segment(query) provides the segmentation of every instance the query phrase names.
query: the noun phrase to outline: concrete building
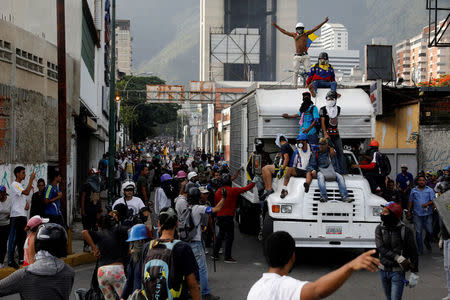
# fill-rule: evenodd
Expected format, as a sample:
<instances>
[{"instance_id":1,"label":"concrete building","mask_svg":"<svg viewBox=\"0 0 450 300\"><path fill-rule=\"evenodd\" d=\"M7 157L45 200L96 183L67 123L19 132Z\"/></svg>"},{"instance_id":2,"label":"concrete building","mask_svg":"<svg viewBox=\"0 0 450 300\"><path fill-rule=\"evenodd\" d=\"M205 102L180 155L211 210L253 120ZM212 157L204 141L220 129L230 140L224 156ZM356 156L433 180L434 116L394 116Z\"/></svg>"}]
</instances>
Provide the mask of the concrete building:
<instances>
[{"instance_id":1,"label":"concrete building","mask_svg":"<svg viewBox=\"0 0 450 300\"><path fill-rule=\"evenodd\" d=\"M320 31L320 35L311 45L308 52L311 59L311 63L312 65L318 62L318 57L321 52L327 52L329 57L329 61L335 70L337 79L345 80L350 78L352 69L359 68L360 62L360 54L359 50L348 50L348 42L349 38L348 31L343 24L327 23L322 26Z\"/></svg>"},{"instance_id":2,"label":"concrete building","mask_svg":"<svg viewBox=\"0 0 450 300\"><path fill-rule=\"evenodd\" d=\"M404 40L395 45L395 54L396 74L397 78L403 78L403 84L408 85L416 85L420 82L428 81L441 75L450 73L450 48L446 47L428 47L428 35L429 27L427 26L423 28L421 33L409 39ZM442 37L442 42L450 42L450 32L446 31L446 35ZM434 29L432 26L431 30L431 34L434 35ZM443 26L445 21L441 21L439 26Z\"/></svg>"},{"instance_id":3,"label":"concrete building","mask_svg":"<svg viewBox=\"0 0 450 300\"><path fill-rule=\"evenodd\" d=\"M320 40L322 48L326 50L348 50L348 32L344 25L335 23L325 23L321 28L321 33Z\"/></svg>"},{"instance_id":4,"label":"concrete building","mask_svg":"<svg viewBox=\"0 0 450 300\"><path fill-rule=\"evenodd\" d=\"M215 33L224 34L229 34L239 28L257 29L260 34L260 63L249 65L254 81L278 81L290 75L284 71L292 68L292 56L295 52L293 40L279 32L270 24L274 21L278 21L281 27L294 31L297 20L297 1L283 0L271 0L267 1L251 0L233 0L229 1L217 0L200 0L200 58L199 75L200 81L245 80L250 78L250 74L244 65L227 63L216 66L211 65L210 50L210 35Z\"/></svg>"},{"instance_id":5,"label":"concrete building","mask_svg":"<svg viewBox=\"0 0 450 300\"><path fill-rule=\"evenodd\" d=\"M11 169L18 164L23 164L30 170L40 170L39 176L47 180L47 171L57 167L58 130L57 123L57 38L56 5L54 0L35 1L31 0L5 0L0 7L0 16L4 16L0 23L0 97L2 105L2 115L4 128L0 128L0 157L4 181L11 182ZM68 146L67 197L68 218L70 221L77 201L79 188L86 178L90 167L96 167L101 156L105 151L108 143L109 83L109 67L110 9L108 0L65 1L66 23L67 125Z\"/></svg>"},{"instance_id":6,"label":"concrete building","mask_svg":"<svg viewBox=\"0 0 450 300\"><path fill-rule=\"evenodd\" d=\"M131 75L132 59L132 42L131 31L130 20L116 20L116 69L118 72L122 72L127 75Z\"/></svg>"}]
</instances>

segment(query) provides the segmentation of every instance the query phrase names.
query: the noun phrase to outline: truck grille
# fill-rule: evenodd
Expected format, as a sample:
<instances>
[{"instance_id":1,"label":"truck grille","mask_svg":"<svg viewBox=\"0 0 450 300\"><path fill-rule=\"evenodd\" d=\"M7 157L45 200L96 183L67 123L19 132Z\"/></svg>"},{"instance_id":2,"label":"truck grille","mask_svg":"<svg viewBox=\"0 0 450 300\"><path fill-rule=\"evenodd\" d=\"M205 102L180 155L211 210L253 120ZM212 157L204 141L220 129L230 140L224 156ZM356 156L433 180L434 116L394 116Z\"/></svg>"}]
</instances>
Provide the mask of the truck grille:
<instances>
[{"instance_id":1,"label":"truck grille","mask_svg":"<svg viewBox=\"0 0 450 300\"><path fill-rule=\"evenodd\" d=\"M320 204L320 193L319 189L314 189L305 195L304 202L304 213L305 219L317 219L318 213L318 207ZM360 190L356 189L357 190L348 189L348 193L350 198L355 199L352 203L353 207L353 220L363 220L364 218L363 206L361 202L363 200L363 196ZM333 212L329 212L325 213L322 213L322 219L332 221L346 221L349 217L349 213ZM327 194L329 202L334 200L341 201L341 197L338 189L327 189Z\"/></svg>"}]
</instances>

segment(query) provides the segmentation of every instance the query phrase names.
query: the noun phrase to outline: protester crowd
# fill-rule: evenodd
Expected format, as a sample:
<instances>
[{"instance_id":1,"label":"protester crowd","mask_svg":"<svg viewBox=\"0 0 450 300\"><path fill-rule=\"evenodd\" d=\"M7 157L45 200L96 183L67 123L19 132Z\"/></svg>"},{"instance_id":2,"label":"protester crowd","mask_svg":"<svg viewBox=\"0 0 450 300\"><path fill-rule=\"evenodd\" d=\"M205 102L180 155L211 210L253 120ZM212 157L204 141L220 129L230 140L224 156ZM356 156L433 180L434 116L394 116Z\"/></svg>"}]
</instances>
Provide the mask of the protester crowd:
<instances>
[{"instance_id":1,"label":"protester crowd","mask_svg":"<svg viewBox=\"0 0 450 300\"><path fill-rule=\"evenodd\" d=\"M124 148L116 154L114 164L115 200L110 207L102 202L100 193L107 188L109 157L107 152L98 163L98 168L92 168L80 190L80 198L83 227L84 251L93 253L98 258L89 294L95 292L108 299L220 299L211 292L208 280L207 253L214 262L223 256L224 263L238 263L232 253L234 234L234 219L238 196L256 186L262 202L273 192L272 181L274 177L283 178L282 199L288 195L288 185L291 177L305 177L304 190L307 194L313 178L317 178L321 202L329 202L326 187L326 181L337 180L342 202L353 203L347 192L344 176L353 169L361 168L372 192L387 199L380 216L381 222L374 233L378 258L373 257L375 250L366 252L344 266L314 282L302 282L287 276L295 261L295 242L287 232L275 232L264 240L264 252L270 269L253 285L247 299L318 299L328 296L337 289L357 270L379 271L383 289L387 299L401 299L405 282L414 287L418 281L419 256L430 250L434 241L443 246L449 294L445 299L450 299L449 235L433 204L436 193L441 194L450 188L450 166L438 171L419 172L416 177L409 173L407 165L402 165L402 171L393 179L389 178L390 164L386 156L380 152L378 142L372 139L365 154L359 155L359 163L351 165L345 158L338 128L340 108L337 104L338 94L334 90L327 93L326 106L319 109L312 103L310 92L304 93L298 115L282 115L286 118L300 118L300 130L295 147L291 146L287 137L280 133L275 142L280 149L274 160L264 150L264 142L258 138L246 167L249 183L246 187L232 187L232 183L244 168L232 172L220 153L211 154L199 149L192 151L183 143L167 138L154 139ZM66 255L67 235L60 203L62 195L58 188L62 176L57 172L50 173L48 185L42 178L38 180L38 188L29 204L25 197L32 193L33 172L25 183L25 168L19 166L14 169L15 180L7 194L5 186L0 186L0 264L8 254L7 265L16 268L22 265L27 267L0 281L0 296L19 292L25 299L35 299L36 285L26 283L22 286L21 281L43 282L44 294L48 299L67 299L73 285L74 271L59 259ZM405 218L413 223L415 233L405 225ZM48 282L50 278L62 283L55 287ZM79 297L84 298L83 291L75 291ZM408 270L412 274L406 279Z\"/></svg>"}]
</instances>

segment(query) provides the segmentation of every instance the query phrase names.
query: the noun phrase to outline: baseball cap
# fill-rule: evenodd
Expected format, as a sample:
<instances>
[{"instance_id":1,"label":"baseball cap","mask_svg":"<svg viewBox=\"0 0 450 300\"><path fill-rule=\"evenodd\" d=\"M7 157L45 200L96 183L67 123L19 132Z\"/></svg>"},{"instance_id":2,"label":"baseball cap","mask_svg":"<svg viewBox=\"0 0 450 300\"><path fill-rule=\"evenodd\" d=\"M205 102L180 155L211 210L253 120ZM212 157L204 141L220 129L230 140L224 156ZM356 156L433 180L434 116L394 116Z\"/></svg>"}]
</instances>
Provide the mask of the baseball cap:
<instances>
[{"instance_id":1,"label":"baseball cap","mask_svg":"<svg viewBox=\"0 0 450 300\"><path fill-rule=\"evenodd\" d=\"M199 189L201 193L209 193L208 189L206 187L202 186L199 188Z\"/></svg>"},{"instance_id":2,"label":"baseball cap","mask_svg":"<svg viewBox=\"0 0 450 300\"><path fill-rule=\"evenodd\" d=\"M0 190L1 192L5 192L7 196L8 195L10 194L7 193L6 192L6 187L4 185L0 185Z\"/></svg>"},{"instance_id":3,"label":"baseball cap","mask_svg":"<svg viewBox=\"0 0 450 300\"><path fill-rule=\"evenodd\" d=\"M328 139L324 138L320 138L319 143L319 144L323 144L328 145Z\"/></svg>"},{"instance_id":4,"label":"baseball cap","mask_svg":"<svg viewBox=\"0 0 450 300\"><path fill-rule=\"evenodd\" d=\"M43 223L48 223L49 221L49 219L47 218L42 218L38 215L36 215L32 217L28 220L26 227L29 229L32 229L37 227Z\"/></svg>"},{"instance_id":5,"label":"baseball cap","mask_svg":"<svg viewBox=\"0 0 450 300\"><path fill-rule=\"evenodd\" d=\"M380 205L383 207L387 207L390 211L396 215L398 219L400 219L402 215L402 208L400 204L393 201L391 201L384 205Z\"/></svg>"}]
</instances>

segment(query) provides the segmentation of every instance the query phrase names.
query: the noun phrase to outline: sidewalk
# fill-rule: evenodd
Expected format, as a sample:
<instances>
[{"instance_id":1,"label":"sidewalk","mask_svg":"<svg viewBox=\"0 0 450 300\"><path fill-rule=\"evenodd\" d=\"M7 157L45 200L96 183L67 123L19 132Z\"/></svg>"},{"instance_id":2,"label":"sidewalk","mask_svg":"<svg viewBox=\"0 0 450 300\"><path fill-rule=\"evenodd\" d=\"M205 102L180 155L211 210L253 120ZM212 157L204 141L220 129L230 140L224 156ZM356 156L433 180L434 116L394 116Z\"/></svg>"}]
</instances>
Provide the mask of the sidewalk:
<instances>
[{"instance_id":1,"label":"sidewalk","mask_svg":"<svg viewBox=\"0 0 450 300\"><path fill-rule=\"evenodd\" d=\"M88 264L96 261L96 257L90 253L83 252L83 240L81 234L82 229L82 225L81 221L75 221L70 227L72 235L72 253L66 257L62 259L65 263L73 267L84 264ZM6 268L0 268L0 280L8 276L16 270L13 268L8 267Z\"/></svg>"}]
</instances>

